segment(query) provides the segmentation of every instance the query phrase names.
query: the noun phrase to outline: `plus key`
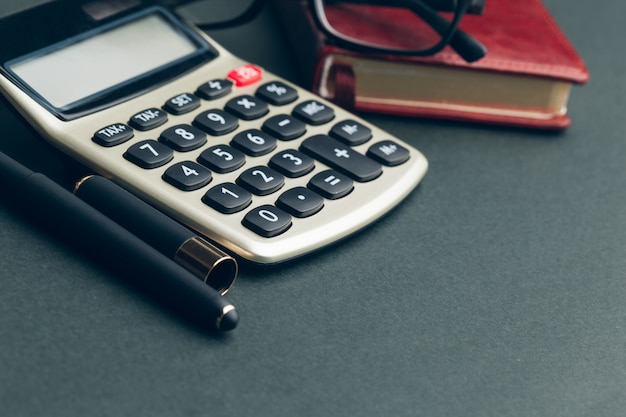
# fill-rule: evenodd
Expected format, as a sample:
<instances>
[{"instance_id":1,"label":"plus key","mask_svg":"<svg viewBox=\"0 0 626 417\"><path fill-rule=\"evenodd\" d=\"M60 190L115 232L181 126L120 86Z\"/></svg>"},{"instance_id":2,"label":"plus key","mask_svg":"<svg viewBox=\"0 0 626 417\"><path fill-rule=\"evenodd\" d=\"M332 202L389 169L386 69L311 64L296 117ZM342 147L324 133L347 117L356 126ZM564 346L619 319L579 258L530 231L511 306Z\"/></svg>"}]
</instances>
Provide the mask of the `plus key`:
<instances>
[{"instance_id":1,"label":"plus key","mask_svg":"<svg viewBox=\"0 0 626 417\"><path fill-rule=\"evenodd\" d=\"M303 141L301 145L301 150L337 170L346 174L356 181L365 182L375 179L382 173L382 165L375 161L357 152L344 143L325 135L315 135Z\"/></svg>"}]
</instances>

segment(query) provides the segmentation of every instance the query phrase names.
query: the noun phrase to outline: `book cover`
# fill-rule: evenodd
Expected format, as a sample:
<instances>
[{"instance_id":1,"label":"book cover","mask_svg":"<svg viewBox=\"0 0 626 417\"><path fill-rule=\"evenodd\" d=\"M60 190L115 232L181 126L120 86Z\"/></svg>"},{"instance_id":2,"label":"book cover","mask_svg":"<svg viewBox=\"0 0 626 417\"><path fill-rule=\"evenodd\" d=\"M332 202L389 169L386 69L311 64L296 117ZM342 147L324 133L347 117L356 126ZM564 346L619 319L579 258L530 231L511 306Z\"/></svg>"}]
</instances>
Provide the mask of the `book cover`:
<instances>
[{"instance_id":1,"label":"book cover","mask_svg":"<svg viewBox=\"0 0 626 417\"><path fill-rule=\"evenodd\" d=\"M412 57L363 54L334 46L317 27L306 0L272 0L276 13L287 31L304 82L316 93L350 110L372 112L549 129L565 129L570 123L567 108L571 86L588 82L589 74L583 61L540 0L497 0L487 1L482 15L466 15L461 22L461 28L484 44L488 51L484 58L469 64L448 47L431 57ZM406 22L416 20L409 10L387 7L360 7L358 19L350 15L350 10L340 7L327 9L336 25L340 25L343 32L356 37L384 36L387 41L400 45L420 36L420 27ZM392 31L383 29L390 23L396 28Z\"/></svg>"}]
</instances>

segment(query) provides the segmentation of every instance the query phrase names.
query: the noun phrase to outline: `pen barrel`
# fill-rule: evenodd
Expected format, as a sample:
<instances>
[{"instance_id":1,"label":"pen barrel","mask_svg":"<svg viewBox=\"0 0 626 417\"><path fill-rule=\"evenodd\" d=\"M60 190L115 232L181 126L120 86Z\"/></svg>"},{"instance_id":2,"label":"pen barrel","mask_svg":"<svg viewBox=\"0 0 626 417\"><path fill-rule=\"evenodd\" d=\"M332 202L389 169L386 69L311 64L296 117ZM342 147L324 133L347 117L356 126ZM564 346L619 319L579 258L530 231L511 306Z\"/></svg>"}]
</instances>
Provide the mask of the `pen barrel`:
<instances>
[{"instance_id":1,"label":"pen barrel","mask_svg":"<svg viewBox=\"0 0 626 417\"><path fill-rule=\"evenodd\" d=\"M27 214L51 232L59 235L85 253L99 259L109 267L144 288L180 313L203 326L209 325L220 330L230 330L236 326L238 316L233 306L216 291L198 279L188 271L166 257L155 249L42 174L34 173L19 164L15 165L5 160L6 156L0 153L0 172L8 181L2 181L1 187L12 193L11 201L19 203L20 211Z\"/></svg>"},{"instance_id":2,"label":"pen barrel","mask_svg":"<svg viewBox=\"0 0 626 417\"><path fill-rule=\"evenodd\" d=\"M149 244L168 257L172 259L201 279L223 295L231 288L237 276L238 268L236 260L204 239L198 236L192 231L113 182L101 176L93 175L85 178L77 183L74 192L77 196Z\"/></svg>"}]
</instances>

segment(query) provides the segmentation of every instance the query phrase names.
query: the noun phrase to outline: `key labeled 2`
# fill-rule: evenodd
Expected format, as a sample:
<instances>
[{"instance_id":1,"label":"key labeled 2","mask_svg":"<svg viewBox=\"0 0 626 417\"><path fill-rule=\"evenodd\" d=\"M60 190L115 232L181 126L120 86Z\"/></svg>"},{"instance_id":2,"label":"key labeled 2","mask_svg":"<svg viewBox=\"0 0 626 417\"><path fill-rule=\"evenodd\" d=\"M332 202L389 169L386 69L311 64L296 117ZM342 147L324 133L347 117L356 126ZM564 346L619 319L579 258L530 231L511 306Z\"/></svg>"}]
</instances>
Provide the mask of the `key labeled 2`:
<instances>
[{"instance_id":1,"label":"key labeled 2","mask_svg":"<svg viewBox=\"0 0 626 417\"><path fill-rule=\"evenodd\" d=\"M237 180L237 184L247 189L257 195L262 196L270 194L280 189L284 184L284 176L271 168L264 166L257 166L244 171Z\"/></svg>"}]
</instances>

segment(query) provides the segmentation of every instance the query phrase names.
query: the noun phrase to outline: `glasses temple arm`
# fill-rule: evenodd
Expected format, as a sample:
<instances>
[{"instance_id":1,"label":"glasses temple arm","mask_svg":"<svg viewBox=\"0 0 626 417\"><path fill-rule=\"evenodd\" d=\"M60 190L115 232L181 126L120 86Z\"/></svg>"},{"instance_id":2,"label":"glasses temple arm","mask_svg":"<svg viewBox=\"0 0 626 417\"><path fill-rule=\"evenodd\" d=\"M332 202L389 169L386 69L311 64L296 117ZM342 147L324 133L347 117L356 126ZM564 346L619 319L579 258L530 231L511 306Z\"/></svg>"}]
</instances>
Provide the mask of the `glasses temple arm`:
<instances>
[{"instance_id":1,"label":"glasses temple arm","mask_svg":"<svg viewBox=\"0 0 626 417\"><path fill-rule=\"evenodd\" d=\"M462 58L468 62L473 62L485 56L488 51L484 45L464 31L457 27L449 39L449 44ZM449 33L450 28L454 23L449 22L423 3L417 0L410 0L406 2L412 11L417 14L438 33L445 38ZM459 4L457 7L462 9L455 12L455 19L458 15L458 21L465 14L472 1L467 0L459 0Z\"/></svg>"}]
</instances>

